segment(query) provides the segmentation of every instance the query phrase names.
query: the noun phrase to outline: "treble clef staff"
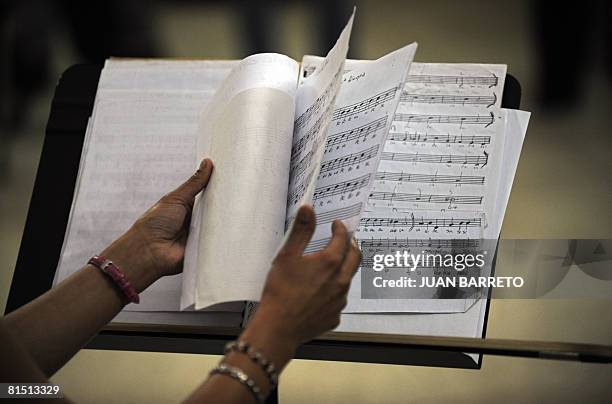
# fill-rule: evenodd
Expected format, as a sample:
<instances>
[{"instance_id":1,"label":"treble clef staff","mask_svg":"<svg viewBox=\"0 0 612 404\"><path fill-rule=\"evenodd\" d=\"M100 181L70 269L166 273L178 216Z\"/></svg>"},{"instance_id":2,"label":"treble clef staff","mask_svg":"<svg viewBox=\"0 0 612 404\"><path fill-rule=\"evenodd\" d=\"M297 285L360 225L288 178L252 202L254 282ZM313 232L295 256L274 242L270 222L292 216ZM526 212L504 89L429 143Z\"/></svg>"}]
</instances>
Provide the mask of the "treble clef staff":
<instances>
[{"instance_id":1,"label":"treble clef staff","mask_svg":"<svg viewBox=\"0 0 612 404\"><path fill-rule=\"evenodd\" d=\"M403 153L383 152L381 156L382 160L405 162L422 163L445 164L452 164L471 165L483 167L488 163L488 153L484 150L482 156L464 155L435 155L415 153Z\"/></svg>"},{"instance_id":2,"label":"treble clef staff","mask_svg":"<svg viewBox=\"0 0 612 404\"><path fill-rule=\"evenodd\" d=\"M484 196L456 195L422 194L420 193L415 194L390 192L372 192L369 196L370 200L376 200L396 202L435 203L446 203L450 205L457 204L481 204Z\"/></svg>"},{"instance_id":3,"label":"treble clef staff","mask_svg":"<svg viewBox=\"0 0 612 404\"><path fill-rule=\"evenodd\" d=\"M438 143L469 144L467 145L477 144L483 146L490 144L491 140L491 136L481 135L465 135L461 134L457 135L445 134L433 134L414 132L391 132L389 135L387 140L418 143Z\"/></svg>"},{"instance_id":4,"label":"treble clef staff","mask_svg":"<svg viewBox=\"0 0 612 404\"><path fill-rule=\"evenodd\" d=\"M497 101L497 96L494 92L492 95L480 96L457 95L443 94L422 94L403 92L400 97L400 102L411 103L440 104L473 105L484 105L488 108L494 105Z\"/></svg>"},{"instance_id":5,"label":"treble clef staff","mask_svg":"<svg viewBox=\"0 0 612 404\"><path fill-rule=\"evenodd\" d=\"M494 73L492 76L482 76L444 75L414 75L412 74L407 77L406 83L411 83L442 84L454 84L459 86L468 85L478 85L487 86L490 88L498 85L499 79Z\"/></svg>"},{"instance_id":6,"label":"treble clef staff","mask_svg":"<svg viewBox=\"0 0 612 404\"><path fill-rule=\"evenodd\" d=\"M419 114L396 113L393 120L397 121L411 123L425 123L429 125L437 123L440 124L457 124L461 127L464 125L484 125L485 128L493 124L495 120L495 116L492 111L489 115L441 115Z\"/></svg>"},{"instance_id":7,"label":"treble clef staff","mask_svg":"<svg viewBox=\"0 0 612 404\"><path fill-rule=\"evenodd\" d=\"M485 181L485 176L479 176L448 175L430 174L422 174L414 173L394 172L380 171L376 173L375 179L382 181L413 182L438 184L436 183L451 184L460 184L483 185Z\"/></svg>"},{"instance_id":8,"label":"treble clef staff","mask_svg":"<svg viewBox=\"0 0 612 404\"><path fill-rule=\"evenodd\" d=\"M398 90L398 87L394 87L359 102L335 110L332 115L332 121L341 119L369 110L394 99Z\"/></svg>"}]
</instances>

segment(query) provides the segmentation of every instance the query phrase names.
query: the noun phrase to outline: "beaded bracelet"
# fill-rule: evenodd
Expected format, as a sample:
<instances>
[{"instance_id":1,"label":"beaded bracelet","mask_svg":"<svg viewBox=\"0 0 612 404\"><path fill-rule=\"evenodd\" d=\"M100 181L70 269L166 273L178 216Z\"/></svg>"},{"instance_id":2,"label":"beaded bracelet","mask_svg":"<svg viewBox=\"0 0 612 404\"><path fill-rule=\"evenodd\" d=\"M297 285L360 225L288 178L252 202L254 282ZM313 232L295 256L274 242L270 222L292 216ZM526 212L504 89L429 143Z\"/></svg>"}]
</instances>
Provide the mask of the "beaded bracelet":
<instances>
[{"instance_id":1,"label":"beaded bracelet","mask_svg":"<svg viewBox=\"0 0 612 404\"><path fill-rule=\"evenodd\" d=\"M246 373L239 368L228 365L224 363L220 363L218 366L211 370L210 375L219 374L223 375L228 376L236 380L246 387L253 396L257 403L264 403L266 398L259 387Z\"/></svg>"},{"instance_id":2,"label":"beaded bracelet","mask_svg":"<svg viewBox=\"0 0 612 404\"><path fill-rule=\"evenodd\" d=\"M244 341L231 341L226 344L224 353L226 354L231 351L235 351L246 354L248 357L264 371L269 381L271 391L277 386L279 377L274 364L263 356L260 352L253 349L250 344Z\"/></svg>"}]
</instances>

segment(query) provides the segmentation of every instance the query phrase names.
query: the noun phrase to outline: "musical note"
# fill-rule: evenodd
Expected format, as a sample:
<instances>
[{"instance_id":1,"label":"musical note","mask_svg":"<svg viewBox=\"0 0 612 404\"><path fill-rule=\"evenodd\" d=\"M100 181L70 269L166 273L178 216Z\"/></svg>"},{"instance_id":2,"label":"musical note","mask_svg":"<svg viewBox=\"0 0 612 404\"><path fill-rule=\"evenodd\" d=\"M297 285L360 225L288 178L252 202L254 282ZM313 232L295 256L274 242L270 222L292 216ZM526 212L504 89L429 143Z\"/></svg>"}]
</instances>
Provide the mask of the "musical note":
<instances>
[{"instance_id":1,"label":"musical note","mask_svg":"<svg viewBox=\"0 0 612 404\"><path fill-rule=\"evenodd\" d=\"M415 174L400 172L394 172L380 171L376 173L375 179L383 181L413 182L428 183L462 184L483 185L485 181L485 176L442 175L434 174L435 175L425 174Z\"/></svg>"},{"instance_id":2,"label":"musical note","mask_svg":"<svg viewBox=\"0 0 612 404\"><path fill-rule=\"evenodd\" d=\"M456 226L473 227L481 227L482 223L480 218L449 219L439 218L426 218L415 219L414 214L412 214L410 218L384 217L378 217L374 218L370 217L362 218L360 221L360 226L365 227L380 227L384 226L397 227L408 227L412 228L417 227L452 227Z\"/></svg>"},{"instance_id":3,"label":"musical note","mask_svg":"<svg viewBox=\"0 0 612 404\"><path fill-rule=\"evenodd\" d=\"M448 249L461 248L473 248L478 246L481 240L477 239L430 239L426 240L420 239L412 239L407 237L405 238L363 238L359 240L360 247L363 249L370 248L391 248L395 249L420 248ZM323 243L317 243L313 248L316 248L322 244L323 247L329 243L329 239L327 240L319 240Z\"/></svg>"},{"instance_id":4,"label":"musical note","mask_svg":"<svg viewBox=\"0 0 612 404\"><path fill-rule=\"evenodd\" d=\"M449 195L423 194L413 194L389 192L373 192L369 195L370 199L378 200L402 202L416 202L437 203L460 204L481 204L484 196L475 196L461 195L455 196Z\"/></svg>"},{"instance_id":5,"label":"musical note","mask_svg":"<svg viewBox=\"0 0 612 404\"><path fill-rule=\"evenodd\" d=\"M355 153L343 156L332 160L324 161L321 165L320 173L324 173L330 171L358 164L373 158L377 156L380 145L375 145L360 152Z\"/></svg>"},{"instance_id":6,"label":"musical note","mask_svg":"<svg viewBox=\"0 0 612 404\"><path fill-rule=\"evenodd\" d=\"M412 132L406 132L404 133L390 133L387 140L400 141L407 141L417 143L443 143L466 144L471 144L488 145L491 141L491 136L467 135L436 134L436 135L424 133Z\"/></svg>"},{"instance_id":7,"label":"musical note","mask_svg":"<svg viewBox=\"0 0 612 404\"><path fill-rule=\"evenodd\" d=\"M399 88L396 86L359 102L334 110L332 117L332 121L342 119L376 107L383 104L388 101L393 100Z\"/></svg>"},{"instance_id":8,"label":"musical note","mask_svg":"<svg viewBox=\"0 0 612 404\"><path fill-rule=\"evenodd\" d=\"M465 125L469 124L480 125L484 125L484 127L488 127L494 123L495 119L493 112L488 115L436 115L418 114L396 113L394 117L394 121L424 123L430 124L434 123L447 124L454 124Z\"/></svg>"},{"instance_id":9,"label":"musical note","mask_svg":"<svg viewBox=\"0 0 612 404\"><path fill-rule=\"evenodd\" d=\"M385 116L365 125L360 126L353 129L337 133L329 137L325 146L328 147L348 142L355 140L364 138L369 135L381 129L384 129L387 123L388 117L389 116Z\"/></svg>"},{"instance_id":10,"label":"musical note","mask_svg":"<svg viewBox=\"0 0 612 404\"><path fill-rule=\"evenodd\" d=\"M381 156L381 160L386 160L403 162L426 163L456 164L482 166L486 165L488 161L488 155L485 150L483 156L461 155L433 155L414 153L416 154L401 153L383 152Z\"/></svg>"},{"instance_id":11,"label":"musical note","mask_svg":"<svg viewBox=\"0 0 612 404\"><path fill-rule=\"evenodd\" d=\"M409 74L406 81L408 83L446 84L455 84L461 86L466 84L471 85L479 85L491 87L494 87L498 85L498 78L496 75L488 76L461 76L433 75L415 75Z\"/></svg>"},{"instance_id":12,"label":"musical note","mask_svg":"<svg viewBox=\"0 0 612 404\"><path fill-rule=\"evenodd\" d=\"M319 187L314 190L313 200L317 200L321 198L328 197L341 194L348 192L354 191L365 187L369 184L370 174L366 174L358 178L326 186Z\"/></svg>"},{"instance_id":13,"label":"musical note","mask_svg":"<svg viewBox=\"0 0 612 404\"><path fill-rule=\"evenodd\" d=\"M401 102L414 103L439 104L479 105L484 105L488 108L494 105L497 101L497 96L494 92L491 96L473 96L461 95L439 94L417 94L405 92L402 92L400 99Z\"/></svg>"}]
</instances>

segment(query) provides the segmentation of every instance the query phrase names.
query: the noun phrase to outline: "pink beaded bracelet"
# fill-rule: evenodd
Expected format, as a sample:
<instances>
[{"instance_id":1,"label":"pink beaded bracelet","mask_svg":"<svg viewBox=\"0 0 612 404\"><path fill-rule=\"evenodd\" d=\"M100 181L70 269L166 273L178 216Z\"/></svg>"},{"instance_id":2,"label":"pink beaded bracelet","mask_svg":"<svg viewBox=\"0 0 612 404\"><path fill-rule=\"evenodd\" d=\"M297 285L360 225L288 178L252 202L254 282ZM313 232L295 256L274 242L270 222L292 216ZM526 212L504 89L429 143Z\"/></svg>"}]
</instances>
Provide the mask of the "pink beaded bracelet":
<instances>
[{"instance_id":1,"label":"pink beaded bracelet","mask_svg":"<svg viewBox=\"0 0 612 404\"><path fill-rule=\"evenodd\" d=\"M139 303L139 296L135 289L127 279L125 276L113 262L103 257L95 255L96 256L91 257L88 263L100 269L104 273L110 277L128 299L133 303Z\"/></svg>"}]
</instances>

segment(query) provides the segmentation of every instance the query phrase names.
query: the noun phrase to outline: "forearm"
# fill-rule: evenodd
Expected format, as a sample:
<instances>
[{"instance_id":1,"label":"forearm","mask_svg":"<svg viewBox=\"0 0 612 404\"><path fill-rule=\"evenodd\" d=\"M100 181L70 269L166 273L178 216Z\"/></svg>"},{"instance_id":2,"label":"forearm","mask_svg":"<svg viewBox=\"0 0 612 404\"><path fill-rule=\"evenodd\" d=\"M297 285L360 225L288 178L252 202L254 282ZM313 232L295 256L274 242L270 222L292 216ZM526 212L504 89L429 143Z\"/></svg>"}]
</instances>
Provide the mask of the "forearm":
<instances>
[{"instance_id":1,"label":"forearm","mask_svg":"<svg viewBox=\"0 0 612 404\"><path fill-rule=\"evenodd\" d=\"M0 357L2 360L0 363L0 382L5 383L47 383L48 379L41 371L30 355L15 337L7 328L3 319L0 319ZM69 403L71 402L67 397L54 399L53 403ZM36 400L27 400L33 402Z\"/></svg>"},{"instance_id":2,"label":"forearm","mask_svg":"<svg viewBox=\"0 0 612 404\"><path fill-rule=\"evenodd\" d=\"M25 348L46 375L51 375L60 368L104 326L115 317L127 303L127 299L109 277L97 268L87 265L42 296L6 316L6 325ZM131 264L129 259L111 247L103 252L103 255L114 261L125 274L139 293L157 279L153 274L138 270L138 265Z\"/></svg>"},{"instance_id":3,"label":"forearm","mask_svg":"<svg viewBox=\"0 0 612 404\"><path fill-rule=\"evenodd\" d=\"M274 364L279 373L283 370L287 363L293 358L297 344L293 339L286 336L283 331L274 326L279 323L273 313L261 309L238 339L246 342ZM213 375L200 385L186 401L191 404L209 402L242 403L255 401L248 389L239 382L225 375ZM271 387L267 377L259 365L250 360L244 353L230 352L222 359L225 364L239 368L247 374L266 395L270 393Z\"/></svg>"}]
</instances>

